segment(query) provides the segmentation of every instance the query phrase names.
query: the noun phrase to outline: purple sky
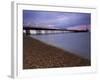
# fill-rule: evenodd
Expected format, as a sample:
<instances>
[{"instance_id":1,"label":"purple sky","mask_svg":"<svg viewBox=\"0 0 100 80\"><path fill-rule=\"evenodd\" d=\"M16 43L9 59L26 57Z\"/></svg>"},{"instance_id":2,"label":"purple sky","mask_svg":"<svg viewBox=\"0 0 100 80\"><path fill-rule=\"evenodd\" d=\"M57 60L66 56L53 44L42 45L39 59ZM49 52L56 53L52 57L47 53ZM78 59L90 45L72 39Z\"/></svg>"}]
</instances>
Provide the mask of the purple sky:
<instances>
[{"instance_id":1,"label":"purple sky","mask_svg":"<svg viewBox=\"0 0 100 80\"><path fill-rule=\"evenodd\" d=\"M89 13L83 13L69 12L61 12L47 11L41 11L27 10L23 10L23 25L28 26L29 25L37 27L43 27L58 28L64 28L73 27L79 25L90 25L91 23L91 14Z\"/></svg>"}]
</instances>

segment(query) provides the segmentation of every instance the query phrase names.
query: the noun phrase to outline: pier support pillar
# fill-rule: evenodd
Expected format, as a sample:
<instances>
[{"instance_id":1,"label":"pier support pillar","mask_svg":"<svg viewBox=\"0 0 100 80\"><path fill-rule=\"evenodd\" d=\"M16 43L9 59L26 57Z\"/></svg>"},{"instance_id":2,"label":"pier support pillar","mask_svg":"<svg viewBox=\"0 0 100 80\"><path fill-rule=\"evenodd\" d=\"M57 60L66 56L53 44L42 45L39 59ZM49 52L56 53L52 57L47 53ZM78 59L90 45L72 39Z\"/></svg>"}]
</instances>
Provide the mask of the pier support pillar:
<instances>
[{"instance_id":1,"label":"pier support pillar","mask_svg":"<svg viewBox=\"0 0 100 80\"><path fill-rule=\"evenodd\" d=\"M30 30L26 30L26 35L30 35Z\"/></svg>"}]
</instances>

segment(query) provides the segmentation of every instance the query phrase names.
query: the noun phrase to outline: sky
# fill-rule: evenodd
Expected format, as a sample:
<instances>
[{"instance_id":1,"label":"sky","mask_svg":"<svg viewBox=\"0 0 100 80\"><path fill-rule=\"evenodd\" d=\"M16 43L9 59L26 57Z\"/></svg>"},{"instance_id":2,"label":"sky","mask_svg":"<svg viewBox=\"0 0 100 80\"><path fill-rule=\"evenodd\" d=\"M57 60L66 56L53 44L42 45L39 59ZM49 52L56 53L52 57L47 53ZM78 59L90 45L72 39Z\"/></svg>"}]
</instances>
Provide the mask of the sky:
<instances>
[{"instance_id":1,"label":"sky","mask_svg":"<svg viewBox=\"0 0 100 80\"><path fill-rule=\"evenodd\" d=\"M63 12L49 11L42 11L28 10L23 10L23 25L25 26L29 26L30 25L34 27L39 27L54 28L68 28L72 27L70 28L74 27L75 29L76 26L79 27L82 25L82 26L85 25L90 25L91 23L91 14L89 13L81 13L77 12L79 13L73 12Z\"/></svg>"}]
</instances>

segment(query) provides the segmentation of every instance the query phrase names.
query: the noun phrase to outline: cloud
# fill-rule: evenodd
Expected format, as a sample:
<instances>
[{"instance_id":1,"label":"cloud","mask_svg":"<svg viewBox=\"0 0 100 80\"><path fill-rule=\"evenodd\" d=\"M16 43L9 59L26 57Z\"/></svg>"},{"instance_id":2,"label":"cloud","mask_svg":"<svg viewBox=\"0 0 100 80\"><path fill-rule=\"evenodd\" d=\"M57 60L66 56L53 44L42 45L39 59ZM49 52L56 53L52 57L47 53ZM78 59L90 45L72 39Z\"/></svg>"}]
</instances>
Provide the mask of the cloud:
<instances>
[{"instance_id":1,"label":"cloud","mask_svg":"<svg viewBox=\"0 0 100 80\"><path fill-rule=\"evenodd\" d=\"M90 24L88 25L79 25L71 27L66 28L68 29L73 30L86 30L86 29L90 30Z\"/></svg>"},{"instance_id":2,"label":"cloud","mask_svg":"<svg viewBox=\"0 0 100 80\"><path fill-rule=\"evenodd\" d=\"M23 13L23 24L26 25L31 25L37 27L49 27L53 28L51 27L60 28L65 28L69 26L81 25L86 24L90 24L90 16L92 16L88 13L78 13L72 12L74 13L70 12L61 12L47 11L36 11L28 10L24 10Z\"/></svg>"}]
</instances>

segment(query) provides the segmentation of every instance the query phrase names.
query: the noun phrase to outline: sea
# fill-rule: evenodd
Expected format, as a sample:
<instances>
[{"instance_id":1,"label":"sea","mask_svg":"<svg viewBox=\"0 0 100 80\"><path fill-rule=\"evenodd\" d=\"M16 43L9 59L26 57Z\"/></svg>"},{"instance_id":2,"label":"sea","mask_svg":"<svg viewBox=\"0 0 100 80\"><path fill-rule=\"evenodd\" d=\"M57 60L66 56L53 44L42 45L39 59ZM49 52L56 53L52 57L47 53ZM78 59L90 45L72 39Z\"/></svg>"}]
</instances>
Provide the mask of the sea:
<instances>
[{"instance_id":1,"label":"sea","mask_svg":"<svg viewBox=\"0 0 100 80\"><path fill-rule=\"evenodd\" d=\"M63 49L63 50L71 52L73 54L75 54L82 57L86 59L89 59L90 61L91 55L91 41L90 32L65 32L67 33L63 33L49 34L43 34L35 35L31 35L31 37L43 42L50 45Z\"/></svg>"}]
</instances>

